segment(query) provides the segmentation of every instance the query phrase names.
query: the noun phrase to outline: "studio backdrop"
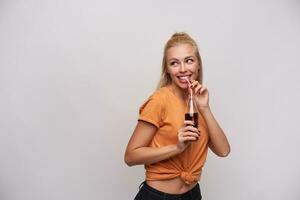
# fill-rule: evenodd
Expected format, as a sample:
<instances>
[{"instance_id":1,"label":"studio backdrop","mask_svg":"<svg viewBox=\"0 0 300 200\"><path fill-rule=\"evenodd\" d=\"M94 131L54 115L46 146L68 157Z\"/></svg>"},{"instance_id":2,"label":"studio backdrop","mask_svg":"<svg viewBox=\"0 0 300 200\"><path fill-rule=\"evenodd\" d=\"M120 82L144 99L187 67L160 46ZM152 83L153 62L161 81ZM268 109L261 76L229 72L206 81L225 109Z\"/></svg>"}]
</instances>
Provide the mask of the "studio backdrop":
<instances>
[{"instance_id":1,"label":"studio backdrop","mask_svg":"<svg viewBox=\"0 0 300 200\"><path fill-rule=\"evenodd\" d=\"M127 167L123 159L125 148L137 122L138 109L156 88L159 79L164 44L174 32L185 31L197 41L203 61L204 84L209 89L211 109L227 136L231 145L231 154L225 158L219 158L209 151L200 184L204 200L248 200L253 199L300 200L300 161L299 157L300 131L299 127L300 103L299 59L300 45L300 2L296 0L255 1L247 0L212 1L156 1L120 0L102 1L91 0L81 1L59 0L0 0L0 200L66 200L133 199L144 176L144 166Z\"/></svg>"}]
</instances>

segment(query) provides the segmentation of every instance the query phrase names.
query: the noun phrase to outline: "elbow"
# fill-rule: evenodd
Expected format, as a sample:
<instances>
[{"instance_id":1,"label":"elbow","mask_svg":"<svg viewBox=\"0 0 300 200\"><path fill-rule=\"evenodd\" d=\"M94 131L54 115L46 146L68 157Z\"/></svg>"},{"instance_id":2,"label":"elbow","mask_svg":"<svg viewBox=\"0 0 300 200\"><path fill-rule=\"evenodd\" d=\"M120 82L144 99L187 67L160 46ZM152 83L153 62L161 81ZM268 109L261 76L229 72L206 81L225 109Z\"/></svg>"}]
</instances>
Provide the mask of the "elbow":
<instances>
[{"instance_id":1,"label":"elbow","mask_svg":"<svg viewBox=\"0 0 300 200\"><path fill-rule=\"evenodd\" d=\"M230 148L228 148L228 149L224 151L219 153L218 156L221 157L227 157L230 153Z\"/></svg>"},{"instance_id":2,"label":"elbow","mask_svg":"<svg viewBox=\"0 0 300 200\"><path fill-rule=\"evenodd\" d=\"M221 157L227 157L228 156L230 152L224 152L226 153L222 153L217 156Z\"/></svg>"},{"instance_id":3,"label":"elbow","mask_svg":"<svg viewBox=\"0 0 300 200\"><path fill-rule=\"evenodd\" d=\"M125 164L126 163L128 167L130 167L134 165L132 162L125 160Z\"/></svg>"},{"instance_id":4,"label":"elbow","mask_svg":"<svg viewBox=\"0 0 300 200\"><path fill-rule=\"evenodd\" d=\"M125 155L124 157L124 161L127 165L128 166L130 167L134 165L134 162L130 159L128 155Z\"/></svg>"}]
</instances>

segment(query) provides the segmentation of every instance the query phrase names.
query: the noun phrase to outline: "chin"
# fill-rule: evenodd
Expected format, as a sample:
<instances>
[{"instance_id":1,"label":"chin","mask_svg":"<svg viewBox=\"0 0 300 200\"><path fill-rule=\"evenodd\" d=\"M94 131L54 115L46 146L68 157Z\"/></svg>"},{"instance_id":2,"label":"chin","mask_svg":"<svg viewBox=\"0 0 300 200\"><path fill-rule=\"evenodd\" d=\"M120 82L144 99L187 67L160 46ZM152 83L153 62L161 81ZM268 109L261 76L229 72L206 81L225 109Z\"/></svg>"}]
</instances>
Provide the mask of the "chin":
<instances>
[{"instance_id":1,"label":"chin","mask_svg":"<svg viewBox=\"0 0 300 200\"><path fill-rule=\"evenodd\" d=\"M188 84L186 83L176 82L176 86L180 89L184 89L182 90L188 89Z\"/></svg>"}]
</instances>

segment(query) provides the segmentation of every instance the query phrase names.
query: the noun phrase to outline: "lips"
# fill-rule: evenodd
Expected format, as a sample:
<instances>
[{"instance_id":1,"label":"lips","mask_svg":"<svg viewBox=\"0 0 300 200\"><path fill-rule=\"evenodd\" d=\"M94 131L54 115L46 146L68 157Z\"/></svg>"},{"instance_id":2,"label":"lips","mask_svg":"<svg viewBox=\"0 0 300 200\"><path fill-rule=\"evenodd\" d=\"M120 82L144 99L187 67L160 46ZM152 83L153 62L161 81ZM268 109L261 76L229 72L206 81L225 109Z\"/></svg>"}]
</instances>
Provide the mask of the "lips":
<instances>
[{"instance_id":1,"label":"lips","mask_svg":"<svg viewBox=\"0 0 300 200\"><path fill-rule=\"evenodd\" d=\"M190 76L192 75L186 75L182 76L177 76L177 77L180 81L181 82L185 83L188 81L185 79L189 79L190 81Z\"/></svg>"}]
</instances>

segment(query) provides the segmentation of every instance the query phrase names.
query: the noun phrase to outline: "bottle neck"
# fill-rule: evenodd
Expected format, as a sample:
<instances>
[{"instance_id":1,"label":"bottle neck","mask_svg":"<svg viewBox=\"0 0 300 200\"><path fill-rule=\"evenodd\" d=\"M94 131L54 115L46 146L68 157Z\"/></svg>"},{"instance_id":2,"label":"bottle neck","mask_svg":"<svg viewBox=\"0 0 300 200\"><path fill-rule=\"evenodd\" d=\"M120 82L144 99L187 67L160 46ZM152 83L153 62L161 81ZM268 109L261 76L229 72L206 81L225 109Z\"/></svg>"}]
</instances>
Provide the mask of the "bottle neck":
<instances>
[{"instance_id":1,"label":"bottle neck","mask_svg":"<svg viewBox=\"0 0 300 200\"><path fill-rule=\"evenodd\" d=\"M193 113L197 112L196 107L194 101L193 95L189 94L188 100L187 105L188 103L187 108L188 108L187 111L190 115L193 115Z\"/></svg>"}]
</instances>

